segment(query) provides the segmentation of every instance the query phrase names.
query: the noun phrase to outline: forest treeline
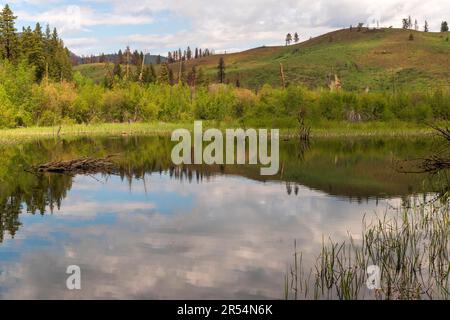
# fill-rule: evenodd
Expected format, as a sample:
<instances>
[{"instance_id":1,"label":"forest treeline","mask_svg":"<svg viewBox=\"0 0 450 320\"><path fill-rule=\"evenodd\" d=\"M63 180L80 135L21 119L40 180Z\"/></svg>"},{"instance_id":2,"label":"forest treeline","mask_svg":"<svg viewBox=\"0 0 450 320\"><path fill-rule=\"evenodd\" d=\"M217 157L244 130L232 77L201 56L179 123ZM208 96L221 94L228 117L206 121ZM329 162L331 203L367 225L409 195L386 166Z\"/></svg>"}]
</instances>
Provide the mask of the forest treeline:
<instances>
[{"instance_id":1,"label":"forest treeline","mask_svg":"<svg viewBox=\"0 0 450 320\"><path fill-rule=\"evenodd\" d=\"M69 52L55 29L51 33L49 25L43 33L40 25L24 28L19 34L15 27L15 17L7 4L0 14L0 127L10 128L39 125L52 125L82 123L152 121L190 121L194 119L236 121L245 125L259 125L296 126L299 113L311 121L329 120L358 122L363 121L387 121L391 120L414 121L450 120L450 93L446 89L424 92L346 92L342 90L310 89L297 85L290 85L285 88L275 88L265 85L257 91L240 88L238 81L234 85L224 83L226 68L223 59L219 59L216 81L206 77L202 69L193 68L186 70L182 59L195 58L197 54L175 57L179 62L169 67L168 63L161 63L157 72L152 64L139 67L140 52L135 54L135 68L117 62L102 83L97 84L77 72L72 74Z\"/></svg>"},{"instance_id":2,"label":"forest treeline","mask_svg":"<svg viewBox=\"0 0 450 320\"><path fill-rule=\"evenodd\" d=\"M0 55L3 61L7 61L14 64L27 64L29 68L33 68L35 80L39 81L45 78L59 81L64 80L70 80L72 75L72 69L69 50L65 47L63 42L60 38L56 29L51 30L49 24L44 31L38 22L33 29L29 26L18 32L15 26L16 17L8 5L5 5L0 14Z\"/></svg>"}]
</instances>

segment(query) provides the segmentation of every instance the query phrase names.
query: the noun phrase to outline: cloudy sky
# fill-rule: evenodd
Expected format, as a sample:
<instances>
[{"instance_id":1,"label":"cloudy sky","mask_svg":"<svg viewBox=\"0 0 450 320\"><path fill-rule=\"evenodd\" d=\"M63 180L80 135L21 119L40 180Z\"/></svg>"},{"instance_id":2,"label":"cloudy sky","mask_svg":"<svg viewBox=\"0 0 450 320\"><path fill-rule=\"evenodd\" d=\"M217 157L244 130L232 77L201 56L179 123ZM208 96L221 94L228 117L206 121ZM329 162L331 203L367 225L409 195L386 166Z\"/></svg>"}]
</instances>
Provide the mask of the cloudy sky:
<instances>
[{"instance_id":1,"label":"cloudy sky","mask_svg":"<svg viewBox=\"0 0 450 320\"><path fill-rule=\"evenodd\" d=\"M115 51L126 46L157 54L164 54L179 47L209 47L217 52L226 51L231 52L263 45L275 45L283 43L284 35L288 32L299 32L302 41L322 33L362 22L374 23L378 20L382 26L401 27L401 18L410 14L422 27L425 19L429 21L431 31L438 31L442 20L450 20L450 0L332 0L219 0L83 0L79 1L67 0L10 0L8 2L18 18L17 25L20 30L22 26L33 25L37 22L46 23L58 28L67 46L77 54L84 55ZM4 5L6 1L0 1Z\"/></svg>"}]
</instances>

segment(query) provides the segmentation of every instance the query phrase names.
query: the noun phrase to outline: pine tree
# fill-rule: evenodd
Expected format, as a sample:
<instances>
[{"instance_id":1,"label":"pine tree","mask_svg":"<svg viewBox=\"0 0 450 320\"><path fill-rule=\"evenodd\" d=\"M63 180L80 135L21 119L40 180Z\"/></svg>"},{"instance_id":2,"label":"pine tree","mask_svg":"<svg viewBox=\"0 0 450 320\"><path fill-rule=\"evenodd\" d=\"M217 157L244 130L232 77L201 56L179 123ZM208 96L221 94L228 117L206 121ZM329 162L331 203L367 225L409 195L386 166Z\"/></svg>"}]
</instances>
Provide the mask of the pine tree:
<instances>
[{"instance_id":1,"label":"pine tree","mask_svg":"<svg viewBox=\"0 0 450 320\"><path fill-rule=\"evenodd\" d=\"M118 79L122 79L123 74L122 73L121 65L119 63L115 63L114 66L113 71L113 75L114 79L116 76Z\"/></svg>"},{"instance_id":2,"label":"pine tree","mask_svg":"<svg viewBox=\"0 0 450 320\"><path fill-rule=\"evenodd\" d=\"M409 19L405 18L403 19L402 20L402 28L404 29L408 29L409 25L408 27L408 20Z\"/></svg>"},{"instance_id":3,"label":"pine tree","mask_svg":"<svg viewBox=\"0 0 450 320\"><path fill-rule=\"evenodd\" d=\"M48 76L53 79L58 81L67 80L71 79L72 74L72 70L70 58L70 53L68 49L64 45L63 41L60 39L56 27L51 34L50 39L45 41L46 49L46 68L48 68ZM47 31L46 33L46 39L48 38Z\"/></svg>"},{"instance_id":4,"label":"pine tree","mask_svg":"<svg viewBox=\"0 0 450 320\"><path fill-rule=\"evenodd\" d=\"M188 46L186 53L186 58L187 60L191 60L192 58L192 52L190 47Z\"/></svg>"},{"instance_id":5,"label":"pine tree","mask_svg":"<svg viewBox=\"0 0 450 320\"><path fill-rule=\"evenodd\" d=\"M294 37L294 42L297 43L299 42L299 36L297 32L295 32Z\"/></svg>"},{"instance_id":6,"label":"pine tree","mask_svg":"<svg viewBox=\"0 0 450 320\"><path fill-rule=\"evenodd\" d=\"M39 23L37 23L33 32L33 44L28 57L29 63L36 67L36 76L38 80L43 79L45 72L46 64L45 51L44 37L43 39L42 29Z\"/></svg>"},{"instance_id":7,"label":"pine tree","mask_svg":"<svg viewBox=\"0 0 450 320\"><path fill-rule=\"evenodd\" d=\"M156 75L155 70L153 64L151 64L145 66L143 72L143 83L154 83L156 80Z\"/></svg>"},{"instance_id":8,"label":"pine tree","mask_svg":"<svg viewBox=\"0 0 450 320\"><path fill-rule=\"evenodd\" d=\"M174 84L174 77L173 72L171 68L169 68L169 84L172 85Z\"/></svg>"},{"instance_id":9,"label":"pine tree","mask_svg":"<svg viewBox=\"0 0 450 320\"><path fill-rule=\"evenodd\" d=\"M28 26L27 28L23 27L22 30L19 43L20 43L20 48L21 58L24 58L29 64L29 55L33 45L33 33L31 29L32 28Z\"/></svg>"},{"instance_id":10,"label":"pine tree","mask_svg":"<svg viewBox=\"0 0 450 320\"><path fill-rule=\"evenodd\" d=\"M169 68L167 63L162 63L160 68L158 77L157 79L157 83L160 84L171 84L171 80L169 74Z\"/></svg>"},{"instance_id":11,"label":"pine tree","mask_svg":"<svg viewBox=\"0 0 450 320\"><path fill-rule=\"evenodd\" d=\"M187 78L187 82L189 86L194 87L196 86L197 76L197 71L195 66L194 65L189 73L188 72Z\"/></svg>"},{"instance_id":12,"label":"pine tree","mask_svg":"<svg viewBox=\"0 0 450 320\"><path fill-rule=\"evenodd\" d=\"M443 32L448 32L449 30L448 24L447 21L443 21L441 24L441 28L440 31Z\"/></svg>"},{"instance_id":13,"label":"pine tree","mask_svg":"<svg viewBox=\"0 0 450 320\"><path fill-rule=\"evenodd\" d=\"M45 39L48 41L50 41L51 37L51 30L49 24L47 24L46 27L45 35Z\"/></svg>"},{"instance_id":14,"label":"pine tree","mask_svg":"<svg viewBox=\"0 0 450 320\"><path fill-rule=\"evenodd\" d=\"M219 61L218 68L217 66L218 72L218 79L219 83L224 83L225 81L225 63L223 57L221 57Z\"/></svg>"},{"instance_id":15,"label":"pine tree","mask_svg":"<svg viewBox=\"0 0 450 320\"><path fill-rule=\"evenodd\" d=\"M425 32L429 32L429 28L427 20L425 20L424 31Z\"/></svg>"},{"instance_id":16,"label":"pine tree","mask_svg":"<svg viewBox=\"0 0 450 320\"><path fill-rule=\"evenodd\" d=\"M131 64L136 66L140 66L141 63L140 56L139 52L136 50L134 50L131 58L131 62L130 62Z\"/></svg>"},{"instance_id":17,"label":"pine tree","mask_svg":"<svg viewBox=\"0 0 450 320\"><path fill-rule=\"evenodd\" d=\"M286 46L290 44L292 40L292 36L289 32L286 36L285 42L286 40Z\"/></svg>"},{"instance_id":18,"label":"pine tree","mask_svg":"<svg viewBox=\"0 0 450 320\"><path fill-rule=\"evenodd\" d=\"M15 23L16 16L14 16L8 4L6 4L2 11L0 15L0 42L1 58L7 59L11 61L15 61L18 57L18 37L16 32Z\"/></svg>"}]
</instances>

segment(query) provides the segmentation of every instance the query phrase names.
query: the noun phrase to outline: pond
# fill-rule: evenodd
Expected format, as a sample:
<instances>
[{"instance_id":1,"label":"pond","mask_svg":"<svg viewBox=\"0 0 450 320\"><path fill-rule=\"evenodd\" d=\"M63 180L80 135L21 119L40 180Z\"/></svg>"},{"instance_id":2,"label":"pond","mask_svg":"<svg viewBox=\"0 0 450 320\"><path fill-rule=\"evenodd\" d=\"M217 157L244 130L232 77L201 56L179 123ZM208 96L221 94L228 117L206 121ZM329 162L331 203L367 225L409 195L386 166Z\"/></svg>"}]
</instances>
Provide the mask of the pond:
<instances>
[{"instance_id":1,"label":"pond","mask_svg":"<svg viewBox=\"0 0 450 320\"><path fill-rule=\"evenodd\" d=\"M430 152L433 143L423 139L317 139L306 145L293 141L282 141L280 148L280 173L274 177L260 176L257 166L199 166L173 167L170 158L172 144L167 137L132 137L52 139L0 147L0 298L27 299L131 298L149 299L283 299L283 278L291 261L294 241L305 256L305 262L311 264L324 238L343 239L350 233L356 237L360 232L363 214L382 213L390 206L395 206L434 191L423 175L399 173L395 168L395 160L414 158ZM83 156L103 156L118 153L119 170L116 175L84 175L36 174L28 172L29 166L52 160L70 159ZM67 290L66 285L68 265L78 265L81 269L81 290Z\"/></svg>"}]
</instances>

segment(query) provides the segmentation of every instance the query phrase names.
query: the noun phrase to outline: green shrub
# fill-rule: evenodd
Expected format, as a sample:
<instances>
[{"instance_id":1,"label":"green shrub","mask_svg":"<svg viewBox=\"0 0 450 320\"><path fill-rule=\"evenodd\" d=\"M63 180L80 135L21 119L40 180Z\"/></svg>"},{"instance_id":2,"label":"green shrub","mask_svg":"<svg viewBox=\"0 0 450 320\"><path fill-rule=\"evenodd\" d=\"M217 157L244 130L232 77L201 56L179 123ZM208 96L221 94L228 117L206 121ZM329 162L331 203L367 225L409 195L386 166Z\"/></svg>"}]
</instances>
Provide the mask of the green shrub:
<instances>
[{"instance_id":1,"label":"green shrub","mask_svg":"<svg viewBox=\"0 0 450 320\"><path fill-rule=\"evenodd\" d=\"M442 89L427 93L398 92L394 95L390 92L381 93L373 92L347 92L342 90L331 92L327 90L311 90L301 86L291 85L284 89L264 85L258 93L229 85L217 84L192 88L184 84L146 84L120 79L111 80L108 86L94 83L79 73L74 73L72 82L36 82L34 70L24 62L14 64L4 61L0 63L0 127L12 127L36 125L51 125L75 123L150 121L192 121L192 119L222 121L250 126L269 127L295 127L300 112L308 122L323 123L330 121L413 121L450 120L450 94L448 89Z\"/></svg>"}]
</instances>

